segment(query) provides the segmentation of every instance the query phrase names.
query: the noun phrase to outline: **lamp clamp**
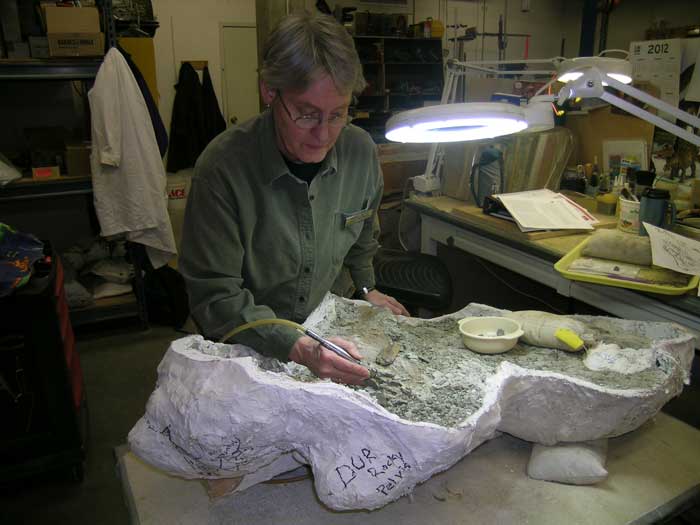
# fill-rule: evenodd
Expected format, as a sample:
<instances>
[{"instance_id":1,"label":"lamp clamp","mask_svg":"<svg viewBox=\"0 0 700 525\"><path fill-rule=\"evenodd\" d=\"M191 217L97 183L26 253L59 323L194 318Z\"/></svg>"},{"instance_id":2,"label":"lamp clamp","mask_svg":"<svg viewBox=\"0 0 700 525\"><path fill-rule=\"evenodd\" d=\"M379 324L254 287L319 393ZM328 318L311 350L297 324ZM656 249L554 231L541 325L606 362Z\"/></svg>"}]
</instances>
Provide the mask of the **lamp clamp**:
<instances>
[{"instance_id":1,"label":"lamp clamp","mask_svg":"<svg viewBox=\"0 0 700 525\"><path fill-rule=\"evenodd\" d=\"M581 76L577 79L569 82L560 90L557 102L560 107L566 100L578 98L601 98L604 93L604 87L603 74L597 68L590 68L585 70Z\"/></svg>"}]
</instances>

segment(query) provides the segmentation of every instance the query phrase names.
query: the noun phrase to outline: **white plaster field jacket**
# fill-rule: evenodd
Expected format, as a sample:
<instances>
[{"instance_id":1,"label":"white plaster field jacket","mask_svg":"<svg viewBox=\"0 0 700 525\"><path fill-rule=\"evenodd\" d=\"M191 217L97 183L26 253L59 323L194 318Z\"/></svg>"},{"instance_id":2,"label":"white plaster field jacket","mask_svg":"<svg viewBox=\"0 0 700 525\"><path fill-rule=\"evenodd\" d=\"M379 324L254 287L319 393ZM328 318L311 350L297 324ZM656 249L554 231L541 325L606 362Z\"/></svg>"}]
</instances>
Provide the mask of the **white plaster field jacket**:
<instances>
[{"instance_id":1,"label":"white plaster field jacket","mask_svg":"<svg viewBox=\"0 0 700 525\"><path fill-rule=\"evenodd\" d=\"M167 207L166 174L147 107L137 83L124 58L117 49L112 48L106 55L95 80L94 85L88 94L91 114L92 138L91 165L95 207L100 224L102 236L107 237L122 234L130 241L144 245L152 265L157 268L167 263L176 253L176 247Z\"/></svg>"}]
</instances>

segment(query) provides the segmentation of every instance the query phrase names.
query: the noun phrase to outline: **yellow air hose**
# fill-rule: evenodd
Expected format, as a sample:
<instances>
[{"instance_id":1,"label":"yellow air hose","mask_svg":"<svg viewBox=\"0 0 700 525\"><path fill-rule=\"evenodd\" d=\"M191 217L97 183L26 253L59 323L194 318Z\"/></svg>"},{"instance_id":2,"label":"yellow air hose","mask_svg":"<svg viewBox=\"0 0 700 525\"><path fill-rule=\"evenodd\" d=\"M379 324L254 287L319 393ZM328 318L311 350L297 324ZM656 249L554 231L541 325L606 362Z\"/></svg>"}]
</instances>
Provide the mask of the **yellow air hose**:
<instances>
[{"instance_id":1,"label":"yellow air hose","mask_svg":"<svg viewBox=\"0 0 700 525\"><path fill-rule=\"evenodd\" d=\"M233 336L248 329L254 328L260 326L272 324L279 324L288 326L297 330L304 334L306 333L305 328L301 325L292 321L284 319L270 318L272 319L263 319L250 322L235 328L228 332L220 339L219 343L224 343Z\"/></svg>"},{"instance_id":2,"label":"yellow air hose","mask_svg":"<svg viewBox=\"0 0 700 525\"><path fill-rule=\"evenodd\" d=\"M233 336L245 330L268 324L279 324L291 327L305 335L310 337L320 343L324 347L330 350L343 358L360 365L360 362L349 354L345 349L334 343L322 337L313 331L304 327L296 322L284 319L270 318L272 319L263 319L250 322L231 330L222 337L219 342L224 343Z\"/></svg>"}]
</instances>

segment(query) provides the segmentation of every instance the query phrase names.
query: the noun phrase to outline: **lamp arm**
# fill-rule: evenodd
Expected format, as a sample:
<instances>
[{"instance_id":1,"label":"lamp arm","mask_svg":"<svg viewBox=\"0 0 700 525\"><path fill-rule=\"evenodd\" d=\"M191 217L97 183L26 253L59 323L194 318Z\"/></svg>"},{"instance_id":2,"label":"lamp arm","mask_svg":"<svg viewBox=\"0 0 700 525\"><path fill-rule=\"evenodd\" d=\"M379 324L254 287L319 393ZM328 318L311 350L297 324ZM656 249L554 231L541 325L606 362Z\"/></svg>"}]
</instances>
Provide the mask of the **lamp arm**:
<instances>
[{"instance_id":1,"label":"lamp arm","mask_svg":"<svg viewBox=\"0 0 700 525\"><path fill-rule=\"evenodd\" d=\"M670 122L604 90L603 81L608 85L659 110L671 114L677 119L696 127L700 127L700 119L662 101L638 89L622 83L607 75L603 75L597 68L590 68L578 79L569 83L561 89L557 99L560 106L565 100L577 97L588 98L599 98L665 130L695 145L700 146L700 137L675 124Z\"/></svg>"},{"instance_id":2,"label":"lamp arm","mask_svg":"<svg viewBox=\"0 0 700 525\"><path fill-rule=\"evenodd\" d=\"M661 111L672 115L677 119L682 121L696 128L700 128L700 119L642 91L629 85L624 84L609 76L604 80L608 85L641 101Z\"/></svg>"},{"instance_id":3,"label":"lamp arm","mask_svg":"<svg viewBox=\"0 0 700 525\"><path fill-rule=\"evenodd\" d=\"M442 105L448 104L454 102L457 84L456 80L458 75L454 68L454 61L451 61L448 65L440 103ZM438 154L438 143L432 143L430 147L428 158L424 175L426 177L439 177L440 156Z\"/></svg>"},{"instance_id":4,"label":"lamp arm","mask_svg":"<svg viewBox=\"0 0 700 525\"><path fill-rule=\"evenodd\" d=\"M630 113L687 141L697 146L700 146L700 136L694 134L681 127L674 124L635 105L605 91L599 98ZM677 116L676 111L673 116Z\"/></svg>"},{"instance_id":5,"label":"lamp arm","mask_svg":"<svg viewBox=\"0 0 700 525\"><path fill-rule=\"evenodd\" d=\"M455 61L449 61L446 70L446 76L440 102L441 105L449 104L454 102L456 94L458 73L455 69L455 65L460 65ZM432 143L430 148L425 170L424 177L430 179L435 178L439 178L440 170L442 162L442 156L439 152L439 143ZM431 186L437 183L433 180L428 183Z\"/></svg>"},{"instance_id":6,"label":"lamp arm","mask_svg":"<svg viewBox=\"0 0 700 525\"><path fill-rule=\"evenodd\" d=\"M551 79L541 87L538 90L532 97L540 95L548 88L557 81L557 79L555 75L552 79Z\"/></svg>"},{"instance_id":7,"label":"lamp arm","mask_svg":"<svg viewBox=\"0 0 700 525\"><path fill-rule=\"evenodd\" d=\"M448 69L454 70L458 68L465 70L471 70L504 76L507 75L549 75L555 72L557 64L563 60L563 57L552 57L554 58L542 59L512 60L488 60L467 62L451 59L447 61ZM539 70L506 70L496 69L488 66L510 65L508 64L549 64L553 69Z\"/></svg>"},{"instance_id":8,"label":"lamp arm","mask_svg":"<svg viewBox=\"0 0 700 525\"><path fill-rule=\"evenodd\" d=\"M469 63L460 63L459 67L485 73L503 76L512 75L552 75L556 70L503 70L480 66Z\"/></svg>"},{"instance_id":9,"label":"lamp arm","mask_svg":"<svg viewBox=\"0 0 700 525\"><path fill-rule=\"evenodd\" d=\"M552 57L554 58L540 59L507 60L488 60L465 62L464 61L450 60L449 62L457 66L466 67L473 65L479 66L492 65L515 64L550 64L553 66L566 59L563 57Z\"/></svg>"}]
</instances>

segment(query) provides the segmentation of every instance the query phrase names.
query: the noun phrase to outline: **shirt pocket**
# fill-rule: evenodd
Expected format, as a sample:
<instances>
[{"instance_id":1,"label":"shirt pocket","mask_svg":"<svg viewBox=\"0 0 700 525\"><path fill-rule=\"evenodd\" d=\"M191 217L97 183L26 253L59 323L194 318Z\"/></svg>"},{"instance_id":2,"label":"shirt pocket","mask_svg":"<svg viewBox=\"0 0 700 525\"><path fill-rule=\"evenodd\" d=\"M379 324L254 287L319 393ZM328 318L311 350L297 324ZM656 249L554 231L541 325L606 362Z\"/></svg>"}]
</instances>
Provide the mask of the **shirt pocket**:
<instances>
[{"instance_id":1,"label":"shirt pocket","mask_svg":"<svg viewBox=\"0 0 700 525\"><path fill-rule=\"evenodd\" d=\"M373 210L369 206L363 209L347 212L336 212L333 224L332 239L333 237L333 262L341 265L350 249L360 236L366 220L372 217Z\"/></svg>"}]
</instances>

